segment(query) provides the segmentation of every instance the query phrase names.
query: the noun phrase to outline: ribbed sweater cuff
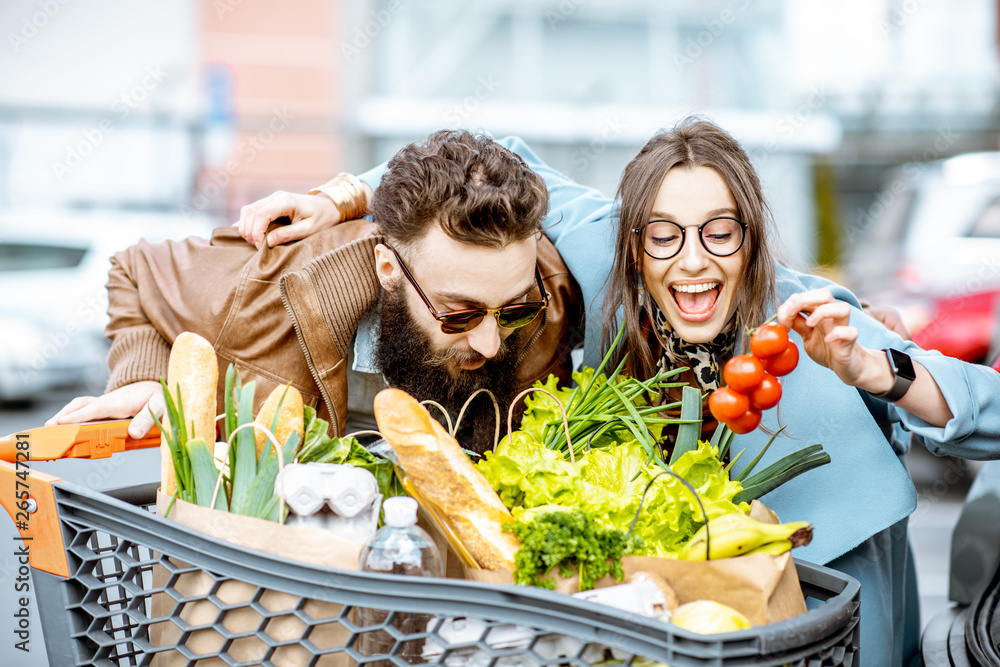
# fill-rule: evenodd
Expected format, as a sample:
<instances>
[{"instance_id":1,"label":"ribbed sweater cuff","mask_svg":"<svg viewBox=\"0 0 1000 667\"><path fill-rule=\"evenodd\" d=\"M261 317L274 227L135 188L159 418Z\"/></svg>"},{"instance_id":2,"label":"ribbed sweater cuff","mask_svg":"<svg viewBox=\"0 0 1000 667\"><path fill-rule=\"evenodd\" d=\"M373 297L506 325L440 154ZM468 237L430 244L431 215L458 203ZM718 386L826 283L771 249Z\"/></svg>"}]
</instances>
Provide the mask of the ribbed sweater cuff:
<instances>
[{"instance_id":1,"label":"ribbed sweater cuff","mask_svg":"<svg viewBox=\"0 0 1000 667\"><path fill-rule=\"evenodd\" d=\"M378 300L380 286L374 265L374 249L377 244L384 242L384 237L372 235L353 242L332 253L328 253L311 262L303 271L317 288L316 293L323 317L329 324L332 336L340 354L345 358L360 321Z\"/></svg>"},{"instance_id":2,"label":"ribbed sweater cuff","mask_svg":"<svg viewBox=\"0 0 1000 667\"><path fill-rule=\"evenodd\" d=\"M108 357L110 376L106 390L108 392L137 381L166 379L171 345L152 327L144 328L118 333L112 343Z\"/></svg>"}]
</instances>

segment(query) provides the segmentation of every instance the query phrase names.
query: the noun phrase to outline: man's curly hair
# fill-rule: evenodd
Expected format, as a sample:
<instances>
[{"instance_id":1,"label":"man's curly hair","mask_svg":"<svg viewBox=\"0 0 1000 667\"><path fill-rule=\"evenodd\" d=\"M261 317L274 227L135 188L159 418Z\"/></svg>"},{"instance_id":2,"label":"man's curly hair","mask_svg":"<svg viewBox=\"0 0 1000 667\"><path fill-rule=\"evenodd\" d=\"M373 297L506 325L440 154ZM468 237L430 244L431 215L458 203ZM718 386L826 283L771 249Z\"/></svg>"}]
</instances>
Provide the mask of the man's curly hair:
<instances>
[{"instance_id":1,"label":"man's curly hair","mask_svg":"<svg viewBox=\"0 0 1000 667\"><path fill-rule=\"evenodd\" d=\"M499 249L538 233L548 205L548 195L544 180L530 169L522 159L490 138L459 130L443 130L431 134L426 141L408 144L389 161L387 170L374 194L371 210L378 229L393 242L402 246L413 245L423 238L431 224L437 223L448 236L460 242Z\"/></svg>"}]
</instances>

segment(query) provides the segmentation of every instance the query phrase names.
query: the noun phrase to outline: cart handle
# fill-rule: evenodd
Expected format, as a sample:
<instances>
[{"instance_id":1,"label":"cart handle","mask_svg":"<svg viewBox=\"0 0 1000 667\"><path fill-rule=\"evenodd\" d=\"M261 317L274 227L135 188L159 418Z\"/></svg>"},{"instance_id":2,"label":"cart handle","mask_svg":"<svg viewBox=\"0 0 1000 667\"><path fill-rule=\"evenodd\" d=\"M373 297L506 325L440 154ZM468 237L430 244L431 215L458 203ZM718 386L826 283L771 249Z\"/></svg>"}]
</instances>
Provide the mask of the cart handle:
<instances>
[{"instance_id":1,"label":"cart handle","mask_svg":"<svg viewBox=\"0 0 1000 667\"><path fill-rule=\"evenodd\" d=\"M160 431L155 426L142 439L133 439L128 433L129 419L118 420L48 426L25 430L0 439L0 460L15 463L17 459L17 441L27 435L31 443L28 460L51 460L69 458L106 458L117 452L160 446Z\"/></svg>"},{"instance_id":2,"label":"cart handle","mask_svg":"<svg viewBox=\"0 0 1000 667\"><path fill-rule=\"evenodd\" d=\"M20 564L63 577L70 577L69 567L52 483L61 481L59 477L37 471L27 465L27 461L50 460L68 458L106 458L117 452L160 446L160 431L154 427L143 439L133 439L128 434L129 419L78 424L58 425L25 430L0 438L0 503L10 516L20 534L16 551Z\"/></svg>"}]
</instances>

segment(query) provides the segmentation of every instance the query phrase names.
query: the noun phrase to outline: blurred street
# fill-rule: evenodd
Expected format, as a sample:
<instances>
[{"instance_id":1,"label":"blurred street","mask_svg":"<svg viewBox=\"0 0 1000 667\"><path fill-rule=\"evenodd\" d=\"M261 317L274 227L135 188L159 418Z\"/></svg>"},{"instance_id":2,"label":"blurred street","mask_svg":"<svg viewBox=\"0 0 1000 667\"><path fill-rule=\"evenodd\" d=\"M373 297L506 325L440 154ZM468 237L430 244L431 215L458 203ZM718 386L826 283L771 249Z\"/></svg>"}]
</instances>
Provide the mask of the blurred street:
<instances>
[{"instance_id":1,"label":"blurred street","mask_svg":"<svg viewBox=\"0 0 1000 667\"><path fill-rule=\"evenodd\" d=\"M948 598L950 551L952 531L958 518L966 492L974 474L974 469L956 483L943 486L943 481L949 469L942 460L930 454L924 448L915 448L907 457L907 464L918 491L918 511L912 515L909 524L910 538L915 554L920 595L921 621L923 626L938 613L952 605ZM950 459L958 470L967 467L959 459Z\"/></svg>"}]
</instances>

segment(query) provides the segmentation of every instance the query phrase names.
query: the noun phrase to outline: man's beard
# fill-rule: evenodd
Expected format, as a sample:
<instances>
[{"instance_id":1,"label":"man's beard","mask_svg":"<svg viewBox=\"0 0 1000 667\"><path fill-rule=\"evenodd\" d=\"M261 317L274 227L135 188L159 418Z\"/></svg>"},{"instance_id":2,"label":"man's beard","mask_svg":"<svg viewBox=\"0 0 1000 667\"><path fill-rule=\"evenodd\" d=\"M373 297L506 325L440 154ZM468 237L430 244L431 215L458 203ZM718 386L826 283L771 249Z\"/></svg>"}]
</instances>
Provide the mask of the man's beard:
<instances>
[{"instance_id":1,"label":"man's beard","mask_svg":"<svg viewBox=\"0 0 1000 667\"><path fill-rule=\"evenodd\" d=\"M443 351L435 350L429 337L414 321L403 289L383 290L378 304L379 330L375 347L376 362L389 386L404 390L420 401L434 400L446 409L454 423L468 398L479 389L488 389L496 398L500 408L502 438L508 406L517 393L516 351L522 347L525 329L514 330L501 345L498 353L475 370L464 370L457 365L461 362L475 362L484 358L473 350L448 349ZM489 397L482 392L466 408L456 437L463 447L481 454L493 447L495 431L495 408ZM432 408L431 415L438 417L437 411Z\"/></svg>"}]
</instances>

